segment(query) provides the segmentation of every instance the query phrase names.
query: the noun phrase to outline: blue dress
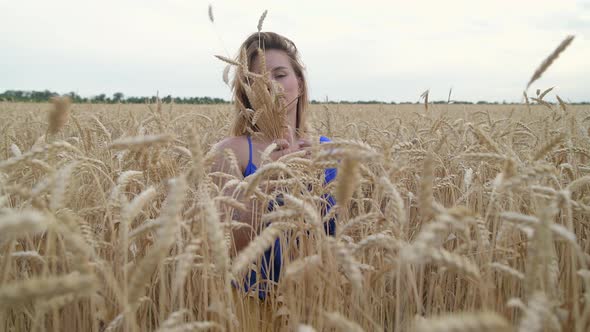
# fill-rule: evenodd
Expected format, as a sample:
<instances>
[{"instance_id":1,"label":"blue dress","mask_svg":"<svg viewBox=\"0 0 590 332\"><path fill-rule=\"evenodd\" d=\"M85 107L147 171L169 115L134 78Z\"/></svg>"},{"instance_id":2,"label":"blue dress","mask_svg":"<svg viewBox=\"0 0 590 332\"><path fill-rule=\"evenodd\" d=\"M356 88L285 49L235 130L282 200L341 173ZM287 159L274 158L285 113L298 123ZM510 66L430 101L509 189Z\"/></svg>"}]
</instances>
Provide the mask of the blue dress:
<instances>
[{"instance_id":1,"label":"blue dress","mask_svg":"<svg viewBox=\"0 0 590 332\"><path fill-rule=\"evenodd\" d=\"M267 292L267 285L263 280L271 280L275 282L279 281L282 264L282 253L279 239L277 238L273 246L266 250L261 260L260 275L261 282L258 283L257 272L251 270L244 283L245 292L255 285L258 289L258 294L260 299L265 299ZM257 168L252 162L252 144L251 137L248 135L249 153L249 160L243 175L246 177L256 172ZM335 168L329 168L324 170L324 185L335 179L337 171ZM324 226L326 233L333 236L335 233L335 221L332 217ZM328 213L331 207L335 205L335 199L330 195L326 194L322 196L328 204L323 214ZM330 142L330 139L320 135L320 143ZM272 201L269 206L269 210L275 209ZM283 205L279 201L277 205Z\"/></svg>"}]
</instances>

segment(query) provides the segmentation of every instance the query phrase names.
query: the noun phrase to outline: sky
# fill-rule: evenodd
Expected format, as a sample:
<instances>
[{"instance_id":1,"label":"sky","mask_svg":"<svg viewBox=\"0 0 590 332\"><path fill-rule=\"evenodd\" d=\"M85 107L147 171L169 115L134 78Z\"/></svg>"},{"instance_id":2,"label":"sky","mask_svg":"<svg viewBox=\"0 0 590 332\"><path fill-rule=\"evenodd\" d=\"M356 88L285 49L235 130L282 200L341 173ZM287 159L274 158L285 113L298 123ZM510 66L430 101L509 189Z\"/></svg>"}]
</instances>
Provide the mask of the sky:
<instances>
[{"instance_id":1,"label":"sky","mask_svg":"<svg viewBox=\"0 0 590 332\"><path fill-rule=\"evenodd\" d=\"M224 63L214 58L215 54L234 56L241 42L256 29L261 12L269 10L262 30L276 32L288 37L296 43L305 65L312 100L346 100L417 101L424 90L430 89L430 100L446 100L450 89L454 100L520 101L524 88L536 68L568 34L576 35L573 43L529 90L529 96L537 89L555 88L548 99L554 98L554 93L571 102L590 101L590 0L517 0L374 1L320 0L280 1L112 0L93 1L79 0L0 0L0 90L49 90L64 93L72 91L84 96L122 92L127 96L167 95L180 96L207 96L231 99L230 89L221 81ZM212 5L215 22L209 22L208 5Z\"/></svg>"}]
</instances>

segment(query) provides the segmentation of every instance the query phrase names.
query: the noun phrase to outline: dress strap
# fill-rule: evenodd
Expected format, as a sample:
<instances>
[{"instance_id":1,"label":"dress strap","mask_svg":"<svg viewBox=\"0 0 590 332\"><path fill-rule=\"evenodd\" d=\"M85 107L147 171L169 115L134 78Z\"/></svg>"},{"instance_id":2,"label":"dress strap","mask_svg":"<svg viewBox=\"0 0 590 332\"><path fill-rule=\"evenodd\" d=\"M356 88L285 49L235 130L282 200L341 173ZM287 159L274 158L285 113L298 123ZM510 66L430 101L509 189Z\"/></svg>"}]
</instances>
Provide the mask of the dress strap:
<instances>
[{"instance_id":1,"label":"dress strap","mask_svg":"<svg viewBox=\"0 0 590 332\"><path fill-rule=\"evenodd\" d=\"M248 164L251 164L252 162L252 145L251 136L248 135L247 138L249 146L249 159Z\"/></svg>"}]
</instances>

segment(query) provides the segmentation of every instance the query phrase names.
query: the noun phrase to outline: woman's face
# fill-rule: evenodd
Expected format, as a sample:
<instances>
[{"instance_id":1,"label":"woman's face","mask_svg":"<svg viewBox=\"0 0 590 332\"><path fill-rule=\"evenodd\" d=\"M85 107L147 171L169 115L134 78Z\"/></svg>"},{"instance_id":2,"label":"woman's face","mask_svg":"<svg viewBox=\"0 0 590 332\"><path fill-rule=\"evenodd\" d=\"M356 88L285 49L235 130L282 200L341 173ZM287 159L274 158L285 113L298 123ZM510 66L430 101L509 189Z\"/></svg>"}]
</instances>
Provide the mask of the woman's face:
<instances>
[{"instance_id":1,"label":"woman's face","mask_svg":"<svg viewBox=\"0 0 590 332\"><path fill-rule=\"evenodd\" d=\"M291 64L288 56L283 50L265 50L266 70L272 79L279 83L284 88L284 104L287 105L287 114L296 111L297 101L300 91L300 78L298 78ZM261 73L259 57L256 57L253 66L252 70L257 73Z\"/></svg>"}]
</instances>

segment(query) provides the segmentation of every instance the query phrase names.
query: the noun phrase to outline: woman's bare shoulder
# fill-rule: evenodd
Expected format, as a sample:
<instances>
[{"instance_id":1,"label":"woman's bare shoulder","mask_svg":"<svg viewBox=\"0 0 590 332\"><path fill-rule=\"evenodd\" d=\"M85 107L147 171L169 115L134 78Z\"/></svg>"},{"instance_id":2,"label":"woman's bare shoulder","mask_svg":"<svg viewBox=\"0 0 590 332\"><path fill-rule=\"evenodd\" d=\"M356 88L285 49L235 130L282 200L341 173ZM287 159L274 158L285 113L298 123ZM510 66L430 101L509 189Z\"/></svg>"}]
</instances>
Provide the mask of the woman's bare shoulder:
<instances>
[{"instance_id":1,"label":"woman's bare shoulder","mask_svg":"<svg viewBox=\"0 0 590 332\"><path fill-rule=\"evenodd\" d=\"M238 176L236 169L231 167L231 163L227 163L227 154L223 151L230 150L236 158L238 168L241 175L248 163L248 139L244 136L234 136L232 137L227 137L216 143L211 147L211 151L208 153L213 153L213 160L211 171L219 171Z\"/></svg>"},{"instance_id":2,"label":"woman's bare shoulder","mask_svg":"<svg viewBox=\"0 0 590 332\"><path fill-rule=\"evenodd\" d=\"M230 136L232 137L227 137L213 145L214 149L222 151L229 148L230 149L234 150L234 152L238 152L241 151L245 144L247 144L247 140L246 136Z\"/></svg>"},{"instance_id":3,"label":"woman's bare shoulder","mask_svg":"<svg viewBox=\"0 0 590 332\"><path fill-rule=\"evenodd\" d=\"M218 164L218 167L222 167L223 163L224 162L220 162L225 159L223 151L227 150L227 149L231 150L237 159L238 165L242 171L246 166L248 164L249 154L248 144L246 136L233 136L231 137L227 137L213 145L212 149L216 150L217 160L215 164Z\"/></svg>"}]
</instances>

